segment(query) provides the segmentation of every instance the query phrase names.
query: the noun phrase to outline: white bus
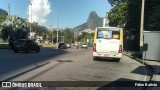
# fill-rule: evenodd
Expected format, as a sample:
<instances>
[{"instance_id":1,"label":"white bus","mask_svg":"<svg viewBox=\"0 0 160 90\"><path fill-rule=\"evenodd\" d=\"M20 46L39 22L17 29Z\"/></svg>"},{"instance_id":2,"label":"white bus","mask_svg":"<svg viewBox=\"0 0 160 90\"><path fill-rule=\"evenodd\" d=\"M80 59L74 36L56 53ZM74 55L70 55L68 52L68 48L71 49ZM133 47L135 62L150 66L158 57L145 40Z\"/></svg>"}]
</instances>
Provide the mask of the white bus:
<instances>
[{"instance_id":1,"label":"white bus","mask_svg":"<svg viewBox=\"0 0 160 90\"><path fill-rule=\"evenodd\" d=\"M99 57L106 58L114 58L120 60L122 56L123 46L123 30L122 28L112 27L97 27L94 34L94 38L93 53L93 60L95 60Z\"/></svg>"}]
</instances>

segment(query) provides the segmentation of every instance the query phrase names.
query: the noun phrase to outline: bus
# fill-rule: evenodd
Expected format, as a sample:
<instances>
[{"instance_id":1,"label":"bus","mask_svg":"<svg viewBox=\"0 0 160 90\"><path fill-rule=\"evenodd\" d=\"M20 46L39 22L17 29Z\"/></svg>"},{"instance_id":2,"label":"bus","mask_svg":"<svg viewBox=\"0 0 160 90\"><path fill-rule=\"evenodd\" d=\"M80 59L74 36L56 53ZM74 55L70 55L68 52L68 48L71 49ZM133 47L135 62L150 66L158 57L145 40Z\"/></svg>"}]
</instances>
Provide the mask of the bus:
<instances>
[{"instance_id":1,"label":"bus","mask_svg":"<svg viewBox=\"0 0 160 90\"><path fill-rule=\"evenodd\" d=\"M123 50L123 30L122 28L112 27L97 27L94 34L93 52L93 60L97 60L97 58L98 58L101 57L99 58L117 59L119 61L121 59Z\"/></svg>"}]
</instances>

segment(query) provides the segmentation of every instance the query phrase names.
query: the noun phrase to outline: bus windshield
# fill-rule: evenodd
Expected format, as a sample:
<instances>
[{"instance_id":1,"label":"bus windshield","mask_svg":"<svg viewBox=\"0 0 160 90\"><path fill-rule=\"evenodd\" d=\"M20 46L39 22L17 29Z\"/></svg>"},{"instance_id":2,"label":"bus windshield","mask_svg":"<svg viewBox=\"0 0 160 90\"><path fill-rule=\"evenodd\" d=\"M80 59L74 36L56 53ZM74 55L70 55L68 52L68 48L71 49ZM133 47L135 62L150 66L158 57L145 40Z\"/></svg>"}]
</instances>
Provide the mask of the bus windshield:
<instances>
[{"instance_id":1,"label":"bus windshield","mask_svg":"<svg viewBox=\"0 0 160 90\"><path fill-rule=\"evenodd\" d=\"M120 39L120 31L109 30L103 29L98 29L97 34L98 32L97 37L97 39Z\"/></svg>"}]
</instances>

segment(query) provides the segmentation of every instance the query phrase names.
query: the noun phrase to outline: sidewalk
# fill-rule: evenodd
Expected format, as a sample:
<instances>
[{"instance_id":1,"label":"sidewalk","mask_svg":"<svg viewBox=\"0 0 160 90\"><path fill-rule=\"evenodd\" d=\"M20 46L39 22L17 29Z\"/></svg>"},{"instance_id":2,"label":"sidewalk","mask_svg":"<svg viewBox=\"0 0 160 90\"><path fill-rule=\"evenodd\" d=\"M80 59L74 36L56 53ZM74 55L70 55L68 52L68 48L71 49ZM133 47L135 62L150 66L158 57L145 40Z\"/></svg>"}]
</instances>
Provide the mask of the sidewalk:
<instances>
[{"instance_id":1,"label":"sidewalk","mask_svg":"<svg viewBox=\"0 0 160 90\"><path fill-rule=\"evenodd\" d=\"M153 72L153 76L151 80L152 81L160 81L160 61L147 60L143 60L137 57L139 57L139 52L128 52L124 51L123 54L132 58L138 61L139 62L144 64L150 68ZM137 55L136 56L136 54L137 54Z\"/></svg>"}]
</instances>

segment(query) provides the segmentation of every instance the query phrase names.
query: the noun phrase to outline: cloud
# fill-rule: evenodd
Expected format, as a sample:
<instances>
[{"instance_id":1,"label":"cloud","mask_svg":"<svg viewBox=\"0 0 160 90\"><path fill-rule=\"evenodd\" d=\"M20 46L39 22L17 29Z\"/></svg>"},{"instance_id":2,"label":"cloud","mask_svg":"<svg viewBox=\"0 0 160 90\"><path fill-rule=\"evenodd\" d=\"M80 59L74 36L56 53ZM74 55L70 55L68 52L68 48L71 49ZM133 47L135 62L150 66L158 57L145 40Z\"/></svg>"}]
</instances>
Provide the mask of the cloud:
<instances>
[{"instance_id":1,"label":"cloud","mask_svg":"<svg viewBox=\"0 0 160 90\"><path fill-rule=\"evenodd\" d=\"M41 25L46 23L47 19L46 21L46 17L50 14L52 10L50 2L47 0L30 0L31 2L31 3L28 7L28 12L27 13L29 16L29 22L36 22ZM32 17L32 21L31 19Z\"/></svg>"}]
</instances>

